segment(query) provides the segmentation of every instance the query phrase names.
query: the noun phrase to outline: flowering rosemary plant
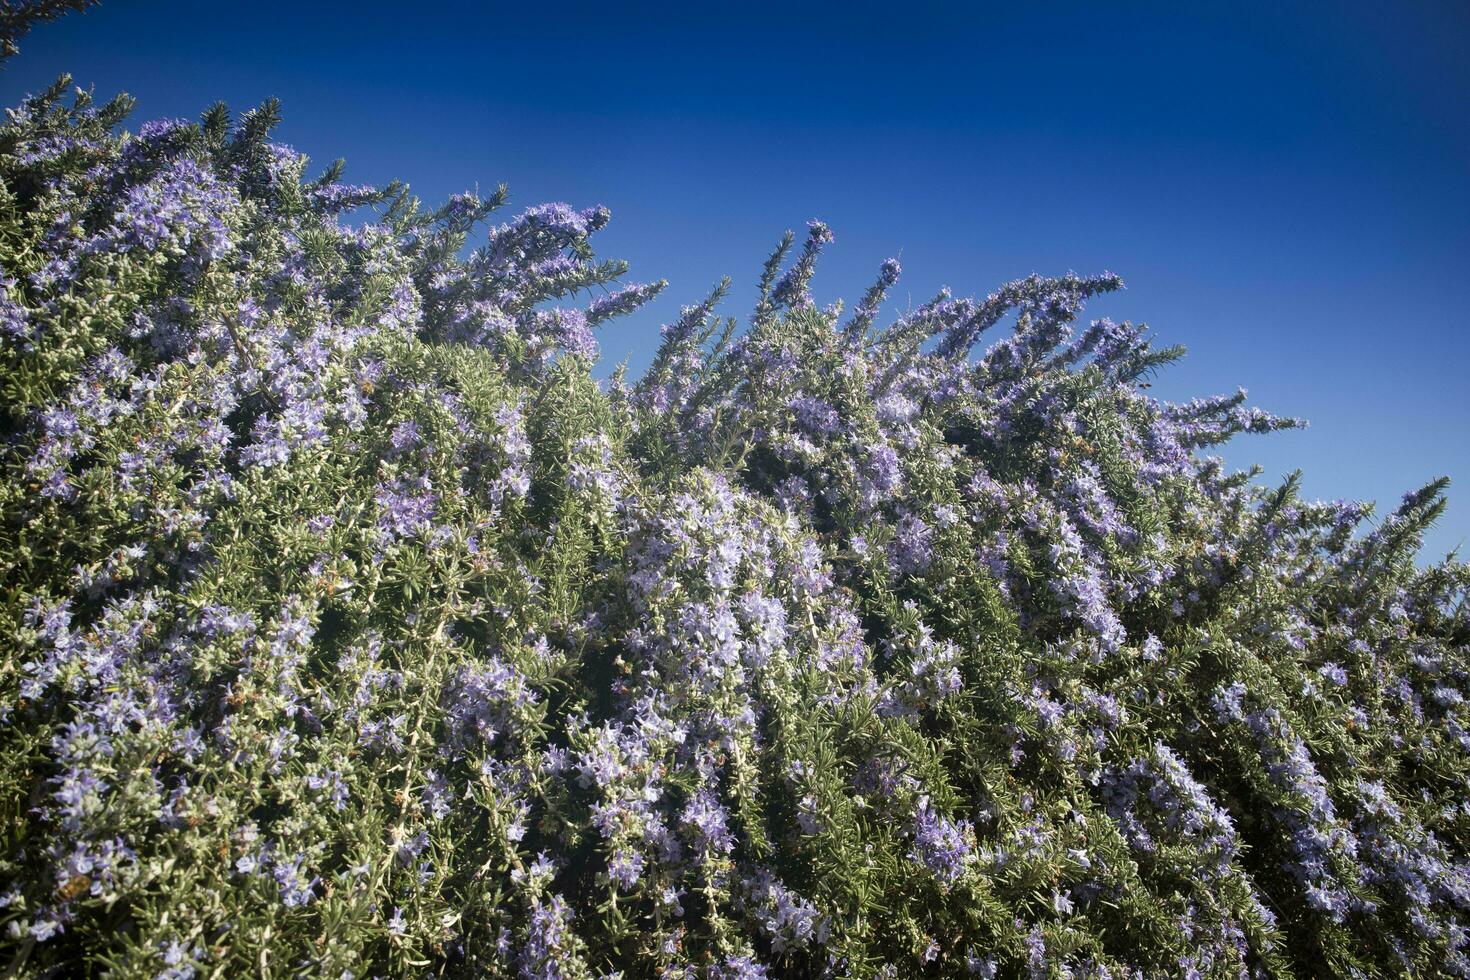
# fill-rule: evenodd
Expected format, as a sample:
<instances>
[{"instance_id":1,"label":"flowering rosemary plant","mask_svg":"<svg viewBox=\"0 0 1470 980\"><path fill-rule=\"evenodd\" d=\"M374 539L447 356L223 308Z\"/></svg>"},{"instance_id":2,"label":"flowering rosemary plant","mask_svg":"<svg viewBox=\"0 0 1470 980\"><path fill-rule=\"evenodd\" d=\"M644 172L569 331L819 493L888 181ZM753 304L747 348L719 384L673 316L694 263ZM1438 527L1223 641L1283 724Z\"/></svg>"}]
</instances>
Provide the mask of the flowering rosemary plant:
<instances>
[{"instance_id":1,"label":"flowering rosemary plant","mask_svg":"<svg viewBox=\"0 0 1470 980\"><path fill-rule=\"evenodd\" d=\"M609 212L550 204L502 218L503 193L458 196L429 211L402 186L355 187L270 138L277 107L126 127L127 99L98 106L62 83L10 111L0 134L0 957L19 976L201 977L1223 977L1470 973L1470 619L1464 563L1415 564L1420 532L1443 508L1441 480L1375 521L1365 505L1301 500L1295 480L1266 490L1207 453L1227 438L1299 425L1245 406L1244 393L1171 405L1150 395L1142 380L1180 355L1132 324L1080 319L1084 301L1122 285L1116 276L1026 278L976 300L943 293L893 319L882 312L901 269L890 260L852 310L814 306L809 284L832 231L818 222L771 255L750 317L725 318L722 286L670 322L646 374L596 382L597 326L658 294L589 248Z\"/></svg>"}]
</instances>

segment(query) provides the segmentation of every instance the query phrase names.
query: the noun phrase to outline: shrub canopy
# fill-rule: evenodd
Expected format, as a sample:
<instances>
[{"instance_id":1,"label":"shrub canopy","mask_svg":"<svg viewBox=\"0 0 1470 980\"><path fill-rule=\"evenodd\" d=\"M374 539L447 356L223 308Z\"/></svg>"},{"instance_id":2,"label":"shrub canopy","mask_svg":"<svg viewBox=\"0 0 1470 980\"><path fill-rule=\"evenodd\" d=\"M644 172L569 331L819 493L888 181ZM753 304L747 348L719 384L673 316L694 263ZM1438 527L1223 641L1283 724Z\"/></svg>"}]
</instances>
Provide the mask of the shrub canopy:
<instances>
[{"instance_id":1,"label":"shrub canopy","mask_svg":"<svg viewBox=\"0 0 1470 980\"><path fill-rule=\"evenodd\" d=\"M614 286L625 270L588 249L609 212L546 204L493 224L504 195L461 195L428 212L399 185L379 190L305 176L305 157L269 139L276 108L122 128L128 102L64 98L66 82L12 110L0 133L0 803L0 954L27 976L687 976L1229 976L1470 972L1470 777L1465 564L1415 565L1420 532L1442 508L1440 480L1367 528L1368 506L1300 500L1294 479L1267 491L1204 453L1235 435L1297 424L1245 407L1243 394L1168 405L1142 379L1177 356L1130 323L1077 323L1084 300L1122 285L1115 276L1021 279L980 300L943 294L888 323L879 315L900 268L891 260L852 312L814 306L808 286L830 231L815 222L799 249L789 234L764 268L758 306L744 323L716 312L724 287L671 322L645 375L595 382L596 324L641 305L664 284Z\"/></svg>"}]
</instances>

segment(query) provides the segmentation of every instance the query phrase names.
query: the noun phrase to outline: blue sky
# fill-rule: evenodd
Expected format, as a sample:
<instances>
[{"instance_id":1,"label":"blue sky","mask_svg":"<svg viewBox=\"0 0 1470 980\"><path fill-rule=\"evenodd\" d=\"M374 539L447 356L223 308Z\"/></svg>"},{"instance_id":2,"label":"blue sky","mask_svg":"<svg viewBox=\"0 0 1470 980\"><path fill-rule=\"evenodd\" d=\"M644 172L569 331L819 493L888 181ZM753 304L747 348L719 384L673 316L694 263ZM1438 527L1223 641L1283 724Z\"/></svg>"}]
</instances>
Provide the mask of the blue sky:
<instances>
[{"instance_id":1,"label":"blue sky","mask_svg":"<svg viewBox=\"0 0 1470 980\"><path fill-rule=\"evenodd\" d=\"M1273 479L1301 466L1309 497L1375 499L1390 509L1402 492L1442 473L1451 476L1450 509L1428 542L1431 555L1470 540L1470 322L1463 295L1470 276L1470 8L1459 0L1309 3L1010 4L652 5L228 2L105 0L101 8L36 30L0 78L6 105L67 70L102 96L126 90L140 99L137 119L195 115L218 99L242 111L273 95L285 102L280 137L322 164L343 155L352 181L406 180L430 203L463 189L509 183L513 209L547 200L609 205L615 220L597 239L603 255L629 259L634 280L667 278L672 285L654 306L603 330L604 358L646 364L662 323L728 273L737 282L727 313L747 312L760 264L782 231L819 216L836 231L813 289L819 302L859 296L886 257L900 256L906 273L889 308L927 299L943 284L970 295L1030 273L1117 271L1130 288L1091 306L1090 313L1149 323L1163 341L1188 345L1190 356L1156 380L1155 394L1179 399L1248 387L1255 405L1311 420L1309 430L1242 439L1223 451L1231 465L1262 464Z\"/></svg>"}]
</instances>

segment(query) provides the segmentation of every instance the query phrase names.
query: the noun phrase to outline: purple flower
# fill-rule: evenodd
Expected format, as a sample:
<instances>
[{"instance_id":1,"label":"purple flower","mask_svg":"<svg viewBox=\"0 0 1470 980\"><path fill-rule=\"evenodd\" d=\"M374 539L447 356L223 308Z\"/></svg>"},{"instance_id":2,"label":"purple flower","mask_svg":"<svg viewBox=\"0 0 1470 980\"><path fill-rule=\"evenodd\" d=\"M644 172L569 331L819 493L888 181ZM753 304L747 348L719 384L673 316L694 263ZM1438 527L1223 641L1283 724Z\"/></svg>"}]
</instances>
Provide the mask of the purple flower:
<instances>
[{"instance_id":1,"label":"purple flower","mask_svg":"<svg viewBox=\"0 0 1470 980\"><path fill-rule=\"evenodd\" d=\"M829 921L809 902L763 869L744 883L746 908L772 942L772 949L779 953L806 946L813 942L821 944L826 942L829 934Z\"/></svg>"},{"instance_id":2,"label":"purple flower","mask_svg":"<svg viewBox=\"0 0 1470 980\"><path fill-rule=\"evenodd\" d=\"M727 853L734 848L734 839L728 827L728 812L709 789L702 789L691 798L681 814L681 823L692 831L692 840L697 851Z\"/></svg>"},{"instance_id":3,"label":"purple flower","mask_svg":"<svg viewBox=\"0 0 1470 980\"><path fill-rule=\"evenodd\" d=\"M335 770L329 770L322 774L310 776L307 780L308 787L315 792L325 792L326 797L333 803L335 809L339 811L345 809L350 793L349 789L341 773Z\"/></svg>"},{"instance_id":4,"label":"purple flower","mask_svg":"<svg viewBox=\"0 0 1470 980\"><path fill-rule=\"evenodd\" d=\"M620 891L628 891L637 883L644 867L644 859L638 852L620 848L613 855L609 861L608 872L610 880L617 884Z\"/></svg>"},{"instance_id":5,"label":"purple flower","mask_svg":"<svg viewBox=\"0 0 1470 980\"><path fill-rule=\"evenodd\" d=\"M918 575L924 573L933 561L933 530L924 520L913 514L906 514L899 522L896 536L891 551L891 561L895 571L900 574Z\"/></svg>"},{"instance_id":6,"label":"purple flower","mask_svg":"<svg viewBox=\"0 0 1470 980\"><path fill-rule=\"evenodd\" d=\"M946 886L951 885L959 879L976 857L973 830L968 821L955 822L933 811L927 796L921 796L913 821L914 848L909 857L925 866Z\"/></svg>"},{"instance_id":7,"label":"purple flower","mask_svg":"<svg viewBox=\"0 0 1470 980\"><path fill-rule=\"evenodd\" d=\"M283 861L279 856L273 859L272 874L278 886L282 903L289 908L302 906L311 902L315 897L314 890L320 882L320 878L316 876L307 877L310 871L305 868L306 858L304 854L296 854Z\"/></svg>"}]
</instances>

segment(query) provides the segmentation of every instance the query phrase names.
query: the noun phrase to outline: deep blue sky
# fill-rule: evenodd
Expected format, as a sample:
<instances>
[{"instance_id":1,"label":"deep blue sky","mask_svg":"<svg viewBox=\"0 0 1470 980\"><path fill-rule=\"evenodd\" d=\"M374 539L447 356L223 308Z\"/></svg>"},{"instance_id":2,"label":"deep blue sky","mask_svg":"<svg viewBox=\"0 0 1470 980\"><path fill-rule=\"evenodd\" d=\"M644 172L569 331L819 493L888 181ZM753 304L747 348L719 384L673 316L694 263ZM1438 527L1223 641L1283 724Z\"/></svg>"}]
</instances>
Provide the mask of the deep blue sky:
<instances>
[{"instance_id":1,"label":"deep blue sky","mask_svg":"<svg viewBox=\"0 0 1470 980\"><path fill-rule=\"evenodd\" d=\"M1117 271L1130 288L1091 307L1090 313L1150 323L1162 340L1187 344L1191 356L1157 380L1154 391L1172 399L1249 388L1254 404L1312 420L1308 431L1242 439L1224 451L1232 465L1263 464L1271 477L1302 466L1309 497L1376 499L1388 510L1403 491L1441 473L1453 477L1450 509L1428 544L1438 554L1470 538L1470 322L1465 302L1470 242L1470 6L1460 0L1314 3L1068 4L933 6L915 2L802 7L688 4L621 10L622 4L340 3L105 0L102 8L37 29L0 79L5 105L67 70L104 97L122 89L140 98L139 119L195 115L219 98L241 111L276 95L286 106L280 137L322 164L345 155L352 181L406 180L430 203L464 188L509 183L515 208L547 200L609 205L615 221L598 239L602 254L631 260L633 279L669 278L672 286L654 306L604 330L604 357L646 364L660 324L728 272L738 285L726 312L746 313L760 263L783 230L821 216L838 235L819 268L816 299L857 298L886 256L900 255L906 273L891 307L929 298L944 283L967 295L1029 273Z\"/></svg>"}]
</instances>

